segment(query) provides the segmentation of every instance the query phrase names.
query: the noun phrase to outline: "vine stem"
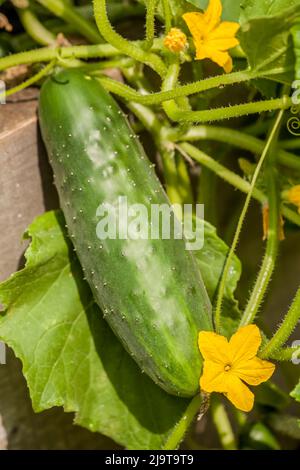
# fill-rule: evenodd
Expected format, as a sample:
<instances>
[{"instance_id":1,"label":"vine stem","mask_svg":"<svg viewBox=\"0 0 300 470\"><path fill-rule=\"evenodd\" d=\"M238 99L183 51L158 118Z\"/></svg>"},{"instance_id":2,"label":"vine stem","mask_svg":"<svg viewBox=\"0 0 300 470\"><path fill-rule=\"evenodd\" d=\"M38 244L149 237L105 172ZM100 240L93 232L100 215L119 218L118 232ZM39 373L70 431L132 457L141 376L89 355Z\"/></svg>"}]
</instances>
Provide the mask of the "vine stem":
<instances>
[{"instance_id":1,"label":"vine stem","mask_svg":"<svg viewBox=\"0 0 300 470\"><path fill-rule=\"evenodd\" d=\"M268 356L269 359L273 359L277 361L285 362L292 361L293 357L299 358L300 356L300 348L299 346L297 347L293 347L279 348L279 349L275 351L271 351L269 355Z\"/></svg>"},{"instance_id":2,"label":"vine stem","mask_svg":"<svg viewBox=\"0 0 300 470\"><path fill-rule=\"evenodd\" d=\"M233 432L232 427L227 414L224 406L221 402L219 398L215 396L211 396L211 406L210 408L213 421L219 436L220 441L223 449L228 450L237 450L237 446L235 437Z\"/></svg>"},{"instance_id":3,"label":"vine stem","mask_svg":"<svg viewBox=\"0 0 300 470\"><path fill-rule=\"evenodd\" d=\"M277 331L267 344L261 351L260 356L265 359L269 358L275 352L279 350L283 346L290 336L297 325L299 321L300 315L300 288L299 288L296 295L294 300L281 325Z\"/></svg>"},{"instance_id":4,"label":"vine stem","mask_svg":"<svg viewBox=\"0 0 300 470\"><path fill-rule=\"evenodd\" d=\"M0 99L3 94L7 97L24 89L32 85L37 82L46 75L52 70L56 62L56 60L54 60L48 64L40 71L36 74L31 77L27 80L13 88L10 89L5 92L0 94Z\"/></svg>"},{"instance_id":5,"label":"vine stem","mask_svg":"<svg viewBox=\"0 0 300 470\"><path fill-rule=\"evenodd\" d=\"M202 140L211 140L224 143L229 144L256 154L262 152L264 148L264 142L257 138L243 132L238 131L229 128L217 126L197 126L191 127L185 135L178 137L182 141L190 141L190 142ZM300 158L293 154L279 148L277 148L277 154L278 162L281 164L293 169L300 171ZM282 146L282 140L278 145Z\"/></svg>"},{"instance_id":6,"label":"vine stem","mask_svg":"<svg viewBox=\"0 0 300 470\"><path fill-rule=\"evenodd\" d=\"M278 249L278 235L279 221L278 204L274 201L278 194L273 190L277 187L272 187L272 201L271 206L269 203L270 213L270 226L268 232L268 239L265 253L261 267L249 300L240 322L240 327L245 326L253 322L256 316L269 284L275 267Z\"/></svg>"},{"instance_id":7,"label":"vine stem","mask_svg":"<svg viewBox=\"0 0 300 470\"><path fill-rule=\"evenodd\" d=\"M183 439L188 429L196 415L199 414L198 417L199 421L203 417L207 410L209 406L209 396L202 394L203 395L198 394L192 399L183 415L172 431L164 445L162 450L176 450L179 446Z\"/></svg>"},{"instance_id":8,"label":"vine stem","mask_svg":"<svg viewBox=\"0 0 300 470\"><path fill-rule=\"evenodd\" d=\"M109 78L103 79L103 84L107 90L124 98L129 101L134 101L142 104L149 105L159 104L164 101L187 96L206 91L210 89L242 82L261 77L259 72L255 73L248 70L230 74L213 77L185 85L177 86L172 90L153 93L146 95L141 94L136 90L126 85ZM73 57L80 58L98 58L115 56L120 55L120 50L111 44L101 44L97 45L75 46L58 48L62 57L65 58ZM52 60L55 54L54 49L46 48L40 48L40 49L13 54L0 59L0 71L18 65ZM124 39L124 41L131 46L135 46L140 50L138 46L142 45L142 41L134 41L130 43ZM155 39L154 44L154 48L160 48L160 39ZM124 51L125 55L129 55ZM147 52L141 51L145 54Z\"/></svg>"},{"instance_id":9,"label":"vine stem","mask_svg":"<svg viewBox=\"0 0 300 470\"><path fill-rule=\"evenodd\" d=\"M106 0L94 0L94 14L97 26L101 34L106 41L117 49L122 53L136 60L149 66L162 77L164 76L166 69L164 62L160 58L160 57L153 53L144 51L137 43L131 42L124 38L115 31L112 26L107 15Z\"/></svg>"},{"instance_id":10,"label":"vine stem","mask_svg":"<svg viewBox=\"0 0 300 470\"><path fill-rule=\"evenodd\" d=\"M162 88L162 92L168 92L173 90L177 83L180 71L180 67L178 59L173 59L170 64L167 71L166 75L163 81ZM164 110L167 116L174 113L178 108L178 106L174 100L175 99L171 99L162 103ZM185 108L185 111L190 111Z\"/></svg>"},{"instance_id":11,"label":"vine stem","mask_svg":"<svg viewBox=\"0 0 300 470\"><path fill-rule=\"evenodd\" d=\"M215 314L215 323L216 331L220 333L221 325L221 313L224 294L226 287L226 283L232 260L234 254L237 246L242 228L250 203L261 169L268 154L271 146L279 128L284 114L283 110L279 112L279 113L275 123L267 141L264 150L258 163L255 170L251 183L249 192L246 198L244 206L238 223L233 242L229 251L225 264L222 276L218 293Z\"/></svg>"},{"instance_id":12,"label":"vine stem","mask_svg":"<svg viewBox=\"0 0 300 470\"><path fill-rule=\"evenodd\" d=\"M67 47L54 47L52 48L46 47L10 55L0 59L0 71L15 66L22 64L30 64L40 62L48 62L59 56L64 59L73 58L80 58L84 59L93 58L101 58L114 57L120 55L119 51L109 44L100 44L98 45L92 45L88 46L84 45Z\"/></svg>"},{"instance_id":13,"label":"vine stem","mask_svg":"<svg viewBox=\"0 0 300 470\"><path fill-rule=\"evenodd\" d=\"M17 11L18 15L23 26L28 35L38 44L45 46L50 45L55 43L56 39L55 35L50 31L42 24L34 13L30 8L18 8Z\"/></svg>"},{"instance_id":14,"label":"vine stem","mask_svg":"<svg viewBox=\"0 0 300 470\"><path fill-rule=\"evenodd\" d=\"M171 100L176 98L183 97L210 90L217 87L229 85L246 81L259 77L261 73L255 73L248 71L236 72L231 74L215 76L191 83L183 85L176 85L175 83L173 90L162 91L145 95L141 94L136 90L129 86L108 78L105 82L106 88L111 92L120 96L130 101L134 101L142 104L149 105L161 104L162 102Z\"/></svg>"},{"instance_id":15,"label":"vine stem","mask_svg":"<svg viewBox=\"0 0 300 470\"><path fill-rule=\"evenodd\" d=\"M170 4L169 0L162 0L163 10L164 13L165 29L167 33L171 28L172 26L172 15L171 11Z\"/></svg>"},{"instance_id":16,"label":"vine stem","mask_svg":"<svg viewBox=\"0 0 300 470\"><path fill-rule=\"evenodd\" d=\"M145 50L149 50L153 46L153 42L155 33L155 13L157 0L147 0L146 22L146 36L144 44L144 48Z\"/></svg>"},{"instance_id":17,"label":"vine stem","mask_svg":"<svg viewBox=\"0 0 300 470\"><path fill-rule=\"evenodd\" d=\"M182 143L180 144L176 144L176 148L186 157L190 157L197 162L213 171L216 175L242 192L246 194L250 194L251 187L250 183L225 167L208 155L194 146L188 143ZM300 226L300 215L294 211L286 207L282 207L282 215L296 225ZM251 196L262 204L267 203L267 196L257 188L254 188Z\"/></svg>"},{"instance_id":18,"label":"vine stem","mask_svg":"<svg viewBox=\"0 0 300 470\"><path fill-rule=\"evenodd\" d=\"M269 217L269 224L267 238L267 245L261 268L253 288L248 302L240 322L240 327L253 323L263 300L273 273L278 253L280 222L279 200L278 195L276 161L276 154L278 141L278 137L282 120L278 126L272 142L272 147L269 151L269 156L266 161L265 168L265 176L267 183L268 205Z\"/></svg>"},{"instance_id":19,"label":"vine stem","mask_svg":"<svg viewBox=\"0 0 300 470\"><path fill-rule=\"evenodd\" d=\"M220 108L211 109L199 111L182 111L179 107L169 110L168 117L172 120L178 122L202 122L202 123L234 118L257 113L268 112L276 110L287 110L292 104L292 99L286 96L276 99L260 101L237 105Z\"/></svg>"},{"instance_id":20,"label":"vine stem","mask_svg":"<svg viewBox=\"0 0 300 470\"><path fill-rule=\"evenodd\" d=\"M91 23L82 16L71 6L65 3L60 0L35 0L54 14L56 16L63 19L67 22L75 26L77 31L91 42L97 44L103 41L97 30Z\"/></svg>"},{"instance_id":21,"label":"vine stem","mask_svg":"<svg viewBox=\"0 0 300 470\"><path fill-rule=\"evenodd\" d=\"M216 87L216 76L212 79L208 79L170 89L163 88L161 92L146 95L142 95L132 88L109 78L103 79L103 85L111 92L123 97L128 100L150 105L163 103L164 110L169 118L173 121L184 123L193 122L210 122L253 114L289 108L293 101L287 96L277 99L260 101L225 107L199 111L193 111L186 109L182 110L173 100L177 98L208 90ZM168 84L168 80L173 80L172 77L178 75L178 62L170 65L165 78L164 82ZM219 82L225 80L225 75L218 77ZM237 80L237 76L235 76L236 83L242 80Z\"/></svg>"},{"instance_id":22,"label":"vine stem","mask_svg":"<svg viewBox=\"0 0 300 470\"><path fill-rule=\"evenodd\" d=\"M159 135L158 143L162 159L164 170L166 177L166 185L167 193L172 204L178 203L182 204L182 199L179 193L178 186L178 178L175 157L174 145L164 141ZM168 91L173 89L177 84L180 68L177 58L173 58L165 76L162 85L162 91ZM163 102L163 107L167 115L168 114L167 109L174 104L176 106L174 100Z\"/></svg>"},{"instance_id":23,"label":"vine stem","mask_svg":"<svg viewBox=\"0 0 300 470\"><path fill-rule=\"evenodd\" d=\"M213 158L206 154L202 151L192 145L188 143L182 143L175 146L186 156L190 156L191 158L212 171L218 176L245 194L249 194L251 187L250 183L232 171L228 169L221 164ZM252 194L253 197L261 203L264 204L267 199L263 192L256 188L255 188Z\"/></svg>"}]
</instances>

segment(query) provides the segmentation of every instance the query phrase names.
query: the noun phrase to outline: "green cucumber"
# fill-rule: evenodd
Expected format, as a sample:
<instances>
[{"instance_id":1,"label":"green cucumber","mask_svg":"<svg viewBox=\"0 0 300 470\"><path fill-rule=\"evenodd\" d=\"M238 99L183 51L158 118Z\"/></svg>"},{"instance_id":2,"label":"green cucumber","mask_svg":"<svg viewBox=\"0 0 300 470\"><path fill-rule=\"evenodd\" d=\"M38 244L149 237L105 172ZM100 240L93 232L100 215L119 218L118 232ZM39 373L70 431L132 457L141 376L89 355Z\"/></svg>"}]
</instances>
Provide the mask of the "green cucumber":
<instances>
[{"instance_id":1,"label":"green cucumber","mask_svg":"<svg viewBox=\"0 0 300 470\"><path fill-rule=\"evenodd\" d=\"M40 95L39 114L42 134L54 172L54 177L70 236L95 299L111 327L143 371L169 393L181 396L192 396L197 392L202 363L197 344L198 331L212 329L211 305L193 255L185 249L185 241L181 239L111 239L99 240L96 230L99 220L97 209L101 203L116 204L119 197L127 196L128 204L143 203L149 211L152 204L169 204L167 197L141 146L129 125L126 118L114 100L103 88L97 79L86 76L79 71L67 70L56 73L43 84ZM122 365L120 357L120 374Z\"/></svg>"}]
</instances>

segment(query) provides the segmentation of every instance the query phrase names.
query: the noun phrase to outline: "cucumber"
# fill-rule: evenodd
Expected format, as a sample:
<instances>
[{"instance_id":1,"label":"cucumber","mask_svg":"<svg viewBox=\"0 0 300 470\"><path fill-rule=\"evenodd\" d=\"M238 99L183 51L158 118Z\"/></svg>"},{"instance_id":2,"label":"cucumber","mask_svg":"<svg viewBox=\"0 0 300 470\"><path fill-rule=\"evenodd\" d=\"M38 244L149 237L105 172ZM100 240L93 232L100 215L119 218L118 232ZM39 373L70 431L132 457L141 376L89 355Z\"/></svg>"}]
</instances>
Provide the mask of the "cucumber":
<instances>
[{"instance_id":1,"label":"cucumber","mask_svg":"<svg viewBox=\"0 0 300 470\"><path fill-rule=\"evenodd\" d=\"M99 240L96 231L99 220L97 209L101 203L116 204L120 197L127 197L128 205L135 203L144 204L149 211L152 204L169 204L167 197L143 149L129 125L125 116L112 97L105 91L96 78L90 78L77 70L58 71L44 83L41 90L39 104L39 115L42 134L47 149L66 222L68 231L95 299L112 329L143 371L169 393L181 396L192 396L197 392L202 363L197 344L198 331L212 329L211 305L193 255L185 249L185 241L181 239L111 239Z\"/></svg>"}]
</instances>

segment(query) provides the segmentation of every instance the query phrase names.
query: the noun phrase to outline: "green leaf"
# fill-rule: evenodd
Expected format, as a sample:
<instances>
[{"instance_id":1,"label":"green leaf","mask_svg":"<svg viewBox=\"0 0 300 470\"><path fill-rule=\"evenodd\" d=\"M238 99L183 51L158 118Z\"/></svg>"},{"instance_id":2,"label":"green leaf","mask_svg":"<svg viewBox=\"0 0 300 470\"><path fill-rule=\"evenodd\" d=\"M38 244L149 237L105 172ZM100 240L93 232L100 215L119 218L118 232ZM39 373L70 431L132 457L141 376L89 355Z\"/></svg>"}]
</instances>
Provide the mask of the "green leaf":
<instances>
[{"instance_id":1,"label":"green leaf","mask_svg":"<svg viewBox=\"0 0 300 470\"><path fill-rule=\"evenodd\" d=\"M241 46L246 54L250 66L253 71L262 72L263 77L268 78L283 83L290 84L294 78L294 70L295 58L290 30L300 15L300 5L298 1L293 7L284 10L274 9L276 14L272 15L256 17L251 16L254 12L245 10L243 17L244 21L239 32L239 37Z\"/></svg>"},{"instance_id":2,"label":"green leaf","mask_svg":"<svg viewBox=\"0 0 300 470\"><path fill-rule=\"evenodd\" d=\"M83 280L81 268L66 236L62 212L50 212L39 217L33 222L25 236L32 239L26 254L26 267L0 285L0 300L7 308L0 321L0 338L10 346L23 363L23 372L27 381L34 409L40 411L56 406L63 406L65 410L76 412L75 422L91 430L103 433L129 449L159 449L187 406L188 401L168 395L143 374L123 348L102 317L101 312L94 302L89 287ZM205 222L205 248L197 253L197 259L210 294L214 298L228 248L217 236L214 227ZM237 307L233 295L241 270L239 261L235 257L233 264L226 293L228 304Z\"/></svg>"},{"instance_id":3,"label":"green leaf","mask_svg":"<svg viewBox=\"0 0 300 470\"><path fill-rule=\"evenodd\" d=\"M295 78L296 80L300 80L300 23L299 23L291 29L291 31L293 39L294 51L296 59L295 66Z\"/></svg>"},{"instance_id":4,"label":"green leaf","mask_svg":"<svg viewBox=\"0 0 300 470\"><path fill-rule=\"evenodd\" d=\"M10 346L21 360L35 411L40 411L56 406L63 406L66 412L76 411L75 422L91 430L103 433L129 449L159 449L170 431L182 414L188 402L165 393L140 371L136 364L125 351L104 320L100 311L93 301L88 285L83 281L81 269L65 237L62 215L51 212L36 219L29 229L27 236L32 236L32 242L26 254L27 262L25 269L15 274L0 286L0 299L7 307L7 311L0 321L0 338Z\"/></svg>"},{"instance_id":5,"label":"green leaf","mask_svg":"<svg viewBox=\"0 0 300 470\"><path fill-rule=\"evenodd\" d=\"M223 11L222 14L222 19L226 21L234 21L238 22L239 21L240 13L240 2L236 0L222 0ZM194 5L200 9L204 10L208 7L209 0L188 0L188 2Z\"/></svg>"},{"instance_id":6,"label":"green leaf","mask_svg":"<svg viewBox=\"0 0 300 470\"><path fill-rule=\"evenodd\" d=\"M277 90L278 84L275 82L271 81L267 79L258 79L250 81L251 85L251 86L255 86L255 87L261 94L261 95L267 99L273 99L277 97Z\"/></svg>"},{"instance_id":7,"label":"green leaf","mask_svg":"<svg viewBox=\"0 0 300 470\"><path fill-rule=\"evenodd\" d=\"M240 5L241 13L241 22L246 21L252 18L256 18L275 15L291 7L295 6L299 4L299 0L243 0Z\"/></svg>"}]
</instances>

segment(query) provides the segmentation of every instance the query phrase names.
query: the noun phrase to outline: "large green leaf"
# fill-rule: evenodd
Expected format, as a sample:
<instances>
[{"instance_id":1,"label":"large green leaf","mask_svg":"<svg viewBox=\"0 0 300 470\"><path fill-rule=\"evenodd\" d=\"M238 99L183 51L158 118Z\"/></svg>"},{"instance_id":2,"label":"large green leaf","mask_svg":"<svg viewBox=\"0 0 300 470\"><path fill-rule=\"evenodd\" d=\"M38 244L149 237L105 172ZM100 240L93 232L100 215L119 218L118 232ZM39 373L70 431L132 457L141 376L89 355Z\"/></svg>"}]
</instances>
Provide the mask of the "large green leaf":
<instances>
[{"instance_id":1,"label":"large green leaf","mask_svg":"<svg viewBox=\"0 0 300 470\"><path fill-rule=\"evenodd\" d=\"M239 21L240 13L240 2L236 0L222 0L223 11L222 12L222 19L228 21ZM188 0L188 2L194 5L200 9L204 10L208 7L209 0Z\"/></svg>"},{"instance_id":2,"label":"large green leaf","mask_svg":"<svg viewBox=\"0 0 300 470\"><path fill-rule=\"evenodd\" d=\"M167 435L181 415L187 404L186 400L170 396L163 391L141 372L111 331L94 302L87 284L83 281L80 267L64 235L62 217L51 212L36 219L27 233L32 237L32 243L26 254L27 262L26 268L17 273L0 286L1 300L8 308L0 323L0 337L12 348L23 364L23 372L27 381L34 409L38 411L62 405L66 411L76 411L75 422L93 431L101 432L130 449L159 449Z\"/></svg>"},{"instance_id":3,"label":"large green leaf","mask_svg":"<svg viewBox=\"0 0 300 470\"><path fill-rule=\"evenodd\" d=\"M299 0L244 0L240 3L241 15L241 22L246 21L252 18L256 18L276 15L289 8L295 6L299 4Z\"/></svg>"},{"instance_id":4,"label":"large green leaf","mask_svg":"<svg viewBox=\"0 0 300 470\"><path fill-rule=\"evenodd\" d=\"M295 58L290 30L300 16L300 5L297 0L297 4L274 15L262 16L256 18L244 14L244 21L239 32L239 38L242 47L247 56L249 64L252 70L262 72L263 76L280 82L289 84L294 80L294 75Z\"/></svg>"},{"instance_id":5,"label":"large green leaf","mask_svg":"<svg viewBox=\"0 0 300 470\"><path fill-rule=\"evenodd\" d=\"M89 287L83 279L81 268L66 236L63 215L59 212L49 212L37 218L29 228L26 237L31 237L31 243L26 253L26 267L0 285L0 300L7 307L0 321L0 338L10 346L23 363L23 372L27 381L34 409L38 411L61 405L67 411L76 411L75 422L93 431L101 432L130 449L159 449L170 431L183 413L189 401L168 395L139 370L135 363L125 351L104 320L101 312L94 302ZM214 298L228 248L217 236L213 227L205 223L205 248L197 253L197 258L210 295ZM236 306L233 295L240 272L240 263L236 257L233 263L226 293L228 304Z\"/></svg>"}]
</instances>

